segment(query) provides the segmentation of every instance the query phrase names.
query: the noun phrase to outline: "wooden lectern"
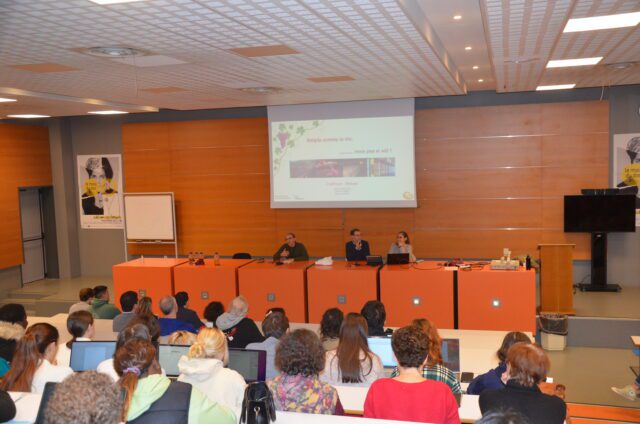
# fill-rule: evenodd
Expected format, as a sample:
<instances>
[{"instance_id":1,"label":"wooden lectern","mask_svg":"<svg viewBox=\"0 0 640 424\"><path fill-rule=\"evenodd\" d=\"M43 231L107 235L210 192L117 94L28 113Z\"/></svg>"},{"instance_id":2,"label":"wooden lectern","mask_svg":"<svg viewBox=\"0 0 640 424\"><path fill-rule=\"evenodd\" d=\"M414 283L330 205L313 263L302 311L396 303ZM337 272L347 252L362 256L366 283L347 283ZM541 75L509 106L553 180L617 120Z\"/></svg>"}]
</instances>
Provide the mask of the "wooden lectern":
<instances>
[{"instance_id":1,"label":"wooden lectern","mask_svg":"<svg viewBox=\"0 0 640 424\"><path fill-rule=\"evenodd\" d=\"M575 311L573 307L573 251L576 244L541 244L537 246L540 251L540 298L541 302L540 313L553 313L571 315L575 315Z\"/></svg>"}]
</instances>

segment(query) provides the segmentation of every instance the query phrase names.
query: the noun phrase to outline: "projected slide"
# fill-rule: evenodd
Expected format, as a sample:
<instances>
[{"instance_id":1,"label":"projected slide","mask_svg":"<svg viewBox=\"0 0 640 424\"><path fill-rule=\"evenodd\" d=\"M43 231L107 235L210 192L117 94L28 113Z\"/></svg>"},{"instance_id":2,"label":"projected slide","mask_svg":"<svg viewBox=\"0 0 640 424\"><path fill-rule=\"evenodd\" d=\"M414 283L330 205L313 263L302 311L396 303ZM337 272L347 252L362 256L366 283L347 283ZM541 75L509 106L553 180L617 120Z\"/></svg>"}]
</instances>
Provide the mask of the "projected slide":
<instances>
[{"instance_id":1,"label":"projected slide","mask_svg":"<svg viewBox=\"0 0 640 424\"><path fill-rule=\"evenodd\" d=\"M319 119L274 119L270 107L271 205L275 208L333 207L416 207L415 187L413 99L409 99L410 106L397 110L376 107L372 114L385 116L368 116L368 111L358 111L358 103L384 103L397 101L353 102L346 104L333 104L345 109L343 113L326 104L318 105L286 106L293 111L292 118L298 117L295 108L303 108L304 116L317 116ZM313 114L312 107L320 108Z\"/></svg>"}]
</instances>

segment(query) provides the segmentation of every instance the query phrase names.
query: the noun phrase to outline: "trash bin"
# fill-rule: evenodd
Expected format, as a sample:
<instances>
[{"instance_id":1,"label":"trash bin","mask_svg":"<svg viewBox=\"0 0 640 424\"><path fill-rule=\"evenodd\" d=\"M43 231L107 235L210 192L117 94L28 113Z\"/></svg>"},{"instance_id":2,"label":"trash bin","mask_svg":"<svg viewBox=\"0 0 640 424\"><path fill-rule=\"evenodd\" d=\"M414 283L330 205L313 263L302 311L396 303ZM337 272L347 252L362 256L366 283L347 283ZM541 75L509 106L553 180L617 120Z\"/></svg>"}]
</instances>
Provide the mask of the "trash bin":
<instances>
[{"instance_id":1,"label":"trash bin","mask_svg":"<svg viewBox=\"0 0 640 424\"><path fill-rule=\"evenodd\" d=\"M541 342L543 349L551 351L561 351L565 349L566 345L566 340L568 332L568 316L560 314L541 314L539 317L539 327L541 331Z\"/></svg>"}]
</instances>

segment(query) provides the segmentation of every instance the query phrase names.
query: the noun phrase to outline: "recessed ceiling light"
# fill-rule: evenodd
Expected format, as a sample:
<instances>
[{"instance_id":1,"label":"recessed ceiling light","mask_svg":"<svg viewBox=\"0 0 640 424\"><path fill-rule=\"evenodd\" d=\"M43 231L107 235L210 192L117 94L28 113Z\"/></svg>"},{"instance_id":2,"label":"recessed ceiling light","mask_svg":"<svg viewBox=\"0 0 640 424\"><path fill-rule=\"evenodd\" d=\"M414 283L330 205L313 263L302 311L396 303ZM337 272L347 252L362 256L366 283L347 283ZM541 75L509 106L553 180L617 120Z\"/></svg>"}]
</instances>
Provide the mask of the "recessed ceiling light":
<instances>
[{"instance_id":1,"label":"recessed ceiling light","mask_svg":"<svg viewBox=\"0 0 640 424\"><path fill-rule=\"evenodd\" d=\"M466 45L465 50L470 51L468 50L472 50L472 47L471 46L467 46Z\"/></svg>"},{"instance_id":2,"label":"recessed ceiling light","mask_svg":"<svg viewBox=\"0 0 640 424\"><path fill-rule=\"evenodd\" d=\"M129 3L134 2L145 1L147 0L88 0L96 4L103 5L117 4L124 3Z\"/></svg>"},{"instance_id":3,"label":"recessed ceiling light","mask_svg":"<svg viewBox=\"0 0 640 424\"><path fill-rule=\"evenodd\" d=\"M91 111L87 112L90 114L103 115L110 115L122 114L126 114L130 113L126 111L112 110L99 110L97 111Z\"/></svg>"},{"instance_id":4,"label":"recessed ceiling light","mask_svg":"<svg viewBox=\"0 0 640 424\"><path fill-rule=\"evenodd\" d=\"M474 70L480 69L479 68L479 66L475 65L471 68Z\"/></svg>"},{"instance_id":5,"label":"recessed ceiling light","mask_svg":"<svg viewBox=\"0 0 640 424\"><path fill-rule=\"evenodd\" d=\"M606 68L616 70L622 70L629 69L636 65L636 62L619 62L617 63L613 63L604 65Z\"/></svg>"},{"instance_id":6,"label":"recessed ceiling light","mask_svg":"<svg viewBox=\"0 0 640 424\"><path fill-rule=\"evenodd\" d=\"M565 27L563 32L576 32L628 27L632 27L638 25L640 22L640 12L635 12L631 13L617 14L582 18L570 19Z\"/></svg>"},{"instance_id":7,"label":"recessed ceiling light","mask_svg":"<svg viewBox=\"0 0 640 424\"><path fill-rule=\"evenodd\" d=\"M267 94L281 91L282 89L278 87L245 87L247 88L242 88L239 90L246 92L261 94Z\"/></svg>"},{"instance_id":8,"label":"recessed ceiling light","mask_svg":"<svg viewBox=\"0 0 640 424\"><path fill-rule=\"evenodd\" d=\"M0 102L15 102L18 100L14 99L6 98L1 98L0 96Z\"/></svg>"},{"instance_id":9,"label":"recessed ceiling light","mask_svg":"<svg viewBox=\"0 0 640 424\"><path fill-rule=\"evenodd\" d=\"M88 54L94 56L109 58L121 58L139 56L144 56L148 53L138 49L129 47L117 46L97 46L95 47L91 47L83 50Z\"/></svg>"},{"instance_id":10,"label":"recessed ceiling light","mask_svg":"<svg viewBox=\"0 0 640 424\"><path fill-rule=\"evenodd\" d=\"M478 79L479 84L480 83L484 82L484 80L482 79Z\"/></svg>"},{"instance_id":11,"label":"recessed ceiling light","mask_svg":"<svg viewBox=\"0 0 640 424\"><path fill-rule=\"evenodd\" d=\"M461 20L462 18L462 16L460 15L454 15L453 18L455 20Z\"/></svg>"},{"instance_id":12,"label":"recessed ceiling light","mask_svg":"<svg viewBox=\"0 0 640 424\"><path fill-rule=\"evenodd\" d=\"M574 83L572 84L567 84L551 85L547 85L537 86L536 91L558 90L566 89L570 89L574 88L576 84Z\"/></svg>"},{"instance_id":13,"label":"recessed ceiling light","mask_svg":"<svg viewBox=\"0 0 640 424\"><path fill-rule=\"evenodd\" d=\"M547 64L546 68L554 68L565 67L582 66L595 65L601 61L603 57L592 57L588 58L571 59L557 60L550 60Z\"/></svg>"},{"instance_id":14,"label":"recessed ceiling light","mask_svg":"<svg viewBox=\"0 0 640 424\"><path fill-rule=\"evenodd\" d=\"M28 119L44 118L48 118L51 117L47 115L29 114L18 114L14 115L8 115L7 117L11 118Z\"/></svg>"}]
</instances>

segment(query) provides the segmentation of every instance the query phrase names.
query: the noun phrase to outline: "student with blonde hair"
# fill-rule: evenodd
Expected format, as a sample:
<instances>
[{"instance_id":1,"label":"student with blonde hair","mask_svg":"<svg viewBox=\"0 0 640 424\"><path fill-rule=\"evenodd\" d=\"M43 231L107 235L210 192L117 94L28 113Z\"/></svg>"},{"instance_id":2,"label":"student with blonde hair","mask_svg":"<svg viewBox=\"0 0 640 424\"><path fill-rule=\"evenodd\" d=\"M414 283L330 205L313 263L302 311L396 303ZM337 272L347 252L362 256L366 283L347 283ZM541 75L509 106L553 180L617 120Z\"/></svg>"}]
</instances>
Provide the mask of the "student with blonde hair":
<instances>
[{"instance_id":1,"label":"student with blonde hair","mask_svg":"<svg viewBox=\"0 0 640 424\"><path fill-rule=\"evenodd\" d=\"M211 401L234 408L241 408L246 383L240 373L224 367L228 361L228 349L227 340L223 332L216 328L203 328L197 336L196 341L190 348L187 356L182 356L178 363L180 374L178 381L191 384L205 394Z\"/></svg>"},{"instance_id":2,"label":"student with blonde hair","mask_svg":"<svg viewBox=\"0 0 640 424\"><path fill-rule=\"evenodd\" d=\"M168 338L167 343L171 345L177 345L190 346L196 342L196 335L190 332L182 330L180 330L171 334Z\"/></svg>"}]
</instances>

